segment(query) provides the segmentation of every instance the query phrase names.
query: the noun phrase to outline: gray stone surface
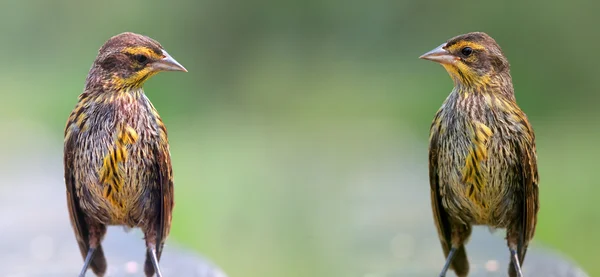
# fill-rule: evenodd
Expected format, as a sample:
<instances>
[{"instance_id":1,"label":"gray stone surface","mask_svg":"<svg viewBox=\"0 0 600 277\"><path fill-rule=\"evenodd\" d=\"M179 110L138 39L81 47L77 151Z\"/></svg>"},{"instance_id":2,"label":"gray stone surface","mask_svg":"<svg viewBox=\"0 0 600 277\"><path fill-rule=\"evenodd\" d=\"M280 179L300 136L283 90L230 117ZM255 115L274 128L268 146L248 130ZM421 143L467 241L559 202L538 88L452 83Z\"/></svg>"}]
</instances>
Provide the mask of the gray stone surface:
<instances>
[{"instance_id":1,"label":"gray stone surface","mask_svg":"<svg viewBox=\"0 0 600 277\"><path fill-rule=\"evenodd\" d=\"M32 277L77 276L83 263L70 224L66 204L65 187L61 178L55 178L58 174L44 175L44 167L36 167L36 162L34 158L29 165L35 167L35 173L29 173L17 170L5 173L0 179L0 234L0 248L4 254L0 260L0 277ZM141 233L138 228L126 233L122 227L109 227L107 235L103 244L109 267L107 277L143 276L143 264L145 257L145 244ZM160 264L164 277L180 276L201 277L227 277L224 272L205 258L176 245L171 240L167 240ZM49 168L61 173L59 164L52 164ZM85 276L94 276L90 269Z\"/></svg>"},{"instance_id":2,"label":"gray stone surface","mask_svg":"<svg viewBox=\"0 0 600 277\"><path fill-rule=\"evenodd\" d=\"M509 253L503 242L503 237L490 235L486 228L478 228L474 233L472 239L468 245L467 250L471 264L470 277L484 277L507 276L507 270L509 262ZM588 275L566 258L550 250L536 245L532 245L527 255L523 269L524 277L588 277ZM406 263L405 267L389 273L383 276L390 277L406 277L410 276L417 277L438 276L444 261L443 255L438 242L429 240L417 239L413 242L413 245L422 245L423 249L414 249L418 256L416 258L422 261L412 265ZM446 277L455 277L453 272L449 272ZM402 238L396 237L395 240L402 240Z\"/></svg>"}]
</instances>

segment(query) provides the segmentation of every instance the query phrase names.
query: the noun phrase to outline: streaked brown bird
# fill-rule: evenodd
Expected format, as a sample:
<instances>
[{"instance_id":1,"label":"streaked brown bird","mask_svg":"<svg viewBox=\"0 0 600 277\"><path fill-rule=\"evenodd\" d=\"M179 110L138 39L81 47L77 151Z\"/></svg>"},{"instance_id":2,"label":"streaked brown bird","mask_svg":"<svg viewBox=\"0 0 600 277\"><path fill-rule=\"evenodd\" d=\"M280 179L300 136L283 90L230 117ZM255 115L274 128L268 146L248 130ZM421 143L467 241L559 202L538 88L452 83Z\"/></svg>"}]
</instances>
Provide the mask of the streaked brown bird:
<instances>
[{"instance_id":1,"label":"streaked brown bird","mask_svg":"<svg viewBox=\"0 0 600 277\"><path fill-rule=\"evenodd\" d=\"M440 276L444 276L451 267L458 277L468 276L469 268L465 246L470 236L473 225L486 225L492 228L505 228L507 243L510 253L509 277L522 276L521 270L529 243L534 235L539 207L537 162L534 132L525 114L516 103L508 62L496 41L485 33L474 32L452 38L419 58L441 63L454 81L454 88L434 117L430 130L429 161L429 170L432 206L434 219L446 260Z\"/></svg>"},{"instance_id":2,"label":"streaked brown bird","mask_svg":"<svg viewBox=\"0 0 600 277\"><path fill-rule=\"evenodd\" d=\"M101 47L86 79L84 91L67 121L64 142L64 174L70 218L81 253L84 258L84 264L79 276L83 277L89 266L98 277L105 275L107 264L101 243L108 225L121 225L127 228L140 227L144 233L147 250L144 270L146 276L161 275L159 263L164 243L169 233L174 204L173 175L166 127L142 89L144 82L152 76L162 71L188 71L169 55L158 42L146 36L132 33L122 33L111 38Z\"/></svg>"}]
</instances>

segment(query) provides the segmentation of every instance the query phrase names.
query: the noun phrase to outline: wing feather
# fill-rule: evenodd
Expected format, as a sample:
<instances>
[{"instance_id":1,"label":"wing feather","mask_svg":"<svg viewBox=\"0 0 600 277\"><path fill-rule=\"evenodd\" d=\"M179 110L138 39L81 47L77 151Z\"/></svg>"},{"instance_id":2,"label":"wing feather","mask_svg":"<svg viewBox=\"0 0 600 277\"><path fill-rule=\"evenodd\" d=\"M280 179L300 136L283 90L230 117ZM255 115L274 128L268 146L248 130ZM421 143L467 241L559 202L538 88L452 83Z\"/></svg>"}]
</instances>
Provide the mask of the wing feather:
<instances>
[{"instance_id":1,"label":"wing feather","mask_svg":"<svg viewBox=\"0 0 600 277\"><path fill-rule=\"evenodd\" d=\"M439 114L438 112L431 126L430 134L429 155L429 172L430 184L431 202L434 220L438 234L445 256L447 256L451 248L451 226L446 212L443 207L440 186L441 186L438 174L438 158L440 129Z\"/></svg>"},{"instance_id":2,"label":"wing feather","mask_svg":"<svg viewBox=\"0 0 600 277\"><path fill-rule=\"evenodd\" d=\"M74 156L75 154L75 138L79 132L73 128L69 128L65 134L64 153L64 178L66 186L67 202L71 223L82 255L85 259L89 246L89 231L86 224L84 214L79 205L75 180Z\"/></svg>"},{"instance_id":3,"label":"wing feather","mask_svg":"<svg viewBox=\"0 0 600 277\"><path fill-rule=\"evenodd\" d=\"M78 187L75 176L77 170L74 159L77 149L77 139L79 136L79 128L72 125L73 114L77 113L76 109L70 118L65 132L64 149L64 177L66 188L67 203L71 224L83 259L85 260L88 251L90 247L90 226L83 211L80 206L79 196L77 195ZM102 246L99 242L96 248L95 253L90 264L90 268L98 275L103 275L106 270L107 265ZM102 224L96 227L103 227Z\"/></svg>"},{"instance_id":4,"label":"wing feather","mask_svg":"<svg viewBox=\"0 0 600 277\"><path fill-rule=\"evenodd\" d=\"M539 181L535 142L535 136L532 127L523 115L524 120L523 123L526 128L527 134L519 141L515 142L519 156L519 167L523 190L523 214L522 231L523 237L519 243L519 255L522 261L524 259L529 241L534 237L537 221L537 214L539 210L539 189L538 185Z\"/></svg>"},{"instance_id":5,"label":"wing feather","mask_svg":"<svg viewBox=\"0 0 600 277\"><path fill-rule=\"evenodd\" d=\"M172 169L169 147L167 142L161 140L161 143L157 144L154 149L154 154L156 159L157 185L160 194L158 203L157 203L159 219L158 219L156 228L157 232L157 257L160 258L160 257L164 243L170 231L172 216L172 212L174 205L174 189Z\"/></svg>"}]
</instances>

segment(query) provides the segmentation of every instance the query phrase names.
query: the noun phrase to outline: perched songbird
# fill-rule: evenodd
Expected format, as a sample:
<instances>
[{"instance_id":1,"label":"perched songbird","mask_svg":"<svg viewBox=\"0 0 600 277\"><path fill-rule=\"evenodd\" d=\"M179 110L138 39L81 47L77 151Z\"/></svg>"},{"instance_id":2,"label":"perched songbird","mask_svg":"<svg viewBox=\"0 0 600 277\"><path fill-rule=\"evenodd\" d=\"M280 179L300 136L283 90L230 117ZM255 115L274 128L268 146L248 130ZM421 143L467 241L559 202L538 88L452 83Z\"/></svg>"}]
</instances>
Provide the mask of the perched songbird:
<instances>
[{"instance_id":1,"label":"perched songbird","mask_svg":"<svg viewBox=\"0 0 600 277\"><path fill-rule=\"evenodd\" d=\"M511 255L511 263L508 276L522 276L521 269L529 243L534 235L539 207L537 162L534 132L525 114L516 103L508 62L496 41L485 33L473 32L452 38L438 47L419 57L440 63L454 80L454 88L434 117L430 130L429 161L429 172L433 215L446 261L440 276L445 276L447 269L452 268L459 277L467 276L469 269L465 245L471 233L472 225L486 225L492 228L505 228L507 244Z\"/></svg>"},{"instance_id":2,"label":"perched songbird","mask_svg":"<svg viewBox=\"0 0 600 277\"><path fill-rule=\"evenodd\" d=\"M144 93L142 86L148 78L162 71L188 71L169 55L158 42L148 37L132 33L123 33L109 39L102 47L88 74L84 90L66 124L64 143L64 174L70 218L84 262L83 268L79 276L84 276L89 265L97 276L105 275L107 264L101 243L106 232L107 225L121 225L127 228L140 227L145 235L147 254L144 268L146 276L161 275L158 263L165 240L169 233L174 202L173 176L166 128L154 107Z\"/></svg>"}]
</instances>

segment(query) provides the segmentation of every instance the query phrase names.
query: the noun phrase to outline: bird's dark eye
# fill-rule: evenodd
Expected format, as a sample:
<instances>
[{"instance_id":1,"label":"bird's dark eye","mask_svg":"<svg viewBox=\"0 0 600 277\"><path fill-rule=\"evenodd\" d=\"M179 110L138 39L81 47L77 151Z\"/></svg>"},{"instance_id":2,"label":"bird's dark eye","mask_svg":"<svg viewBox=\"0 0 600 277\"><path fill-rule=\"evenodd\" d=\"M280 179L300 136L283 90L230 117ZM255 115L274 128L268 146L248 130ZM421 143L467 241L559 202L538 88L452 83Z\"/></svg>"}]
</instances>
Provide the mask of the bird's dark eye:
<instances>
[{"instance_id":1,"label":"bird's dark eye","mask_svg":"<svg viewBox=\"0 0 600 277\"><path fill-rule=\"evenodd\" d=\"M464 47L461 51L462 54L467 57L473 53L473 49L470 47Z\"/></svg>"},{"instance_id":2,"label":"bird's dark eye","mask_svg":"<svg viewBox=\"0 0 600 277\"><path fill-rule=\"evenodd\" d=\"M138 62L143 64L143 63L147 62L148 58L145 55L141 54L136 54L135 56L134 54L134 59Z\"/></svg>"}]
</instances>

